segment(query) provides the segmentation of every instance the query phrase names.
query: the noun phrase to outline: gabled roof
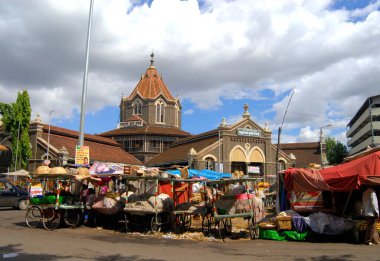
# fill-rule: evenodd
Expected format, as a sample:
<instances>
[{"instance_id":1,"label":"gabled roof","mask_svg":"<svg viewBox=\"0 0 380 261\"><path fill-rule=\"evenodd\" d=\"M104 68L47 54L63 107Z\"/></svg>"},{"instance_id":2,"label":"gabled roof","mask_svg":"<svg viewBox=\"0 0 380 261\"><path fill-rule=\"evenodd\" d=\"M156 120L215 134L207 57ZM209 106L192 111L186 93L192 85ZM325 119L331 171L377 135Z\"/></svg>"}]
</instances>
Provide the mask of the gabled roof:
<instances>
[{"instance_id":1,"label":"gabled roof","mask_svg":"<svg viewBox=\"0 0 380 261\"><path fill-rule=\"evenodd\" d=\"M168 101L177 101L172 95L167 87L164 82L161 75L158 72L153 64L153 59L154 55L152 55L151 65L147 69L145 73L141 77L139 82L128 98L128 100L132 100L134 98L138 95L143 99L156 99L160 94Z\"/></svg>"},{"instance_id":2,"label":"gabled roof","mask_svg":"<svg viewBox=\"0 0 380 261\"><path fill-rule=\"evenodd\" d=\"M132 115L131 117L126 120L126 122L135 121L141 121L145 123L145 122L142 118L137 115Z\"/></svg>"},{"instance_id":3,"label":"gabled roof","mask_svg":"<svg viewBox=\"0 0 380 261\"><path fill-rule=\"evenodd\" d=\"M136 127L122 128L111 130L110 131L99 134L101 136L106 137L110 137L126 135L139 135L143 134L150 135L169 136L182 137L186 137L192 134L189 133L184 131L183 131L178 128L170 127L152 126L146 125L148 126Z\"/></svg>"},{"instance_id":4,"label":"gabled roof","mask_svg":"<svg viewBox=\"0 0 380 261\"><path fill-rule=\"evenodd\" d=\"M90 147L90 161L98 161L119 163L140 165L142 163L140 161L130 154L124 151L117 142L111 139L103 137L96 135L92 135L86 134L84 137L84 145ZM69 154L69 158L75 158L75 148L78 143L79 132L66 129L50 125L50 130L49 143L52 150L58 150L64 147L68 150ZM40 139L40 143L47 144L48 136L48 125L43 124L43 130L42 137L38 139Z\"/></svg>"}]
</instances>

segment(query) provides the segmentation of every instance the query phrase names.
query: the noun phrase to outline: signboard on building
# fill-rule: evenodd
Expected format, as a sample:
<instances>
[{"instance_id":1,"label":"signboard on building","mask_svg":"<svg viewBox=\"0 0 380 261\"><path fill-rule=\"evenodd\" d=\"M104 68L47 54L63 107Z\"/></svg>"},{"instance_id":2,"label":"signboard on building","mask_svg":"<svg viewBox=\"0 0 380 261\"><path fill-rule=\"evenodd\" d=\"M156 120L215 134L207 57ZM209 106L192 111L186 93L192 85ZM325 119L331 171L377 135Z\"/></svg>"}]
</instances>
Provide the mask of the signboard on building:
<instances>
[{"instance_id":1,"label":"signboard on building","mask_svg":"<svg viewBox=\"0 0 380 261\"><path fill-rule=\"evenodd\" d=\"M260 174L260 167L256 166L248 166L248 173L251 174Z\"/></svg>"},{"instance_id":2,"label":"signboard on building","mask_svg":"<svg viewBox=\"0 0 380 261\"><path fill-rule=\"evenodd\" d=\"M261 131L256 129L240 128L238 128L237 131L237 135L240 136L258 137L262 136L261 135Z\"/></svg>"},{"instance_id":3,"label":"signboard on building","mask_svg":"<svg viewBox=\"0 0 380 261\"><path fill-rule=\"evenodd\" d=\"M89 166L90 159L89 154L89 146L81 146L77 145L75 151L75 165L80 166Z\"/></svg>"}]
</instances>

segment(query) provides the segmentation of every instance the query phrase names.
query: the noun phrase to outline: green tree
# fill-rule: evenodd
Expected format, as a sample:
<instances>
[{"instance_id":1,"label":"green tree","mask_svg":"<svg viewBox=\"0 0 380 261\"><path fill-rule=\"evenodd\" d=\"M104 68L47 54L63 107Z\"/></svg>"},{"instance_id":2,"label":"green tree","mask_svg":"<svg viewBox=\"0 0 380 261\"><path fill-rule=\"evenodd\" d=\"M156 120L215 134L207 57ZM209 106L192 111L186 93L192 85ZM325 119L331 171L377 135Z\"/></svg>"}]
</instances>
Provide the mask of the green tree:
<instances>
[{"instance_id":1,"label":"green tree","mask_svg":"<svg viewBox=\"0 0 380 261\"><path fill-rule=\"evenodd\" d=\"M12 142L12 150L13 154L12 159L12 167L19 168L27 168L28 160L31 156L30 140L29 135L29 127L31 115L30 99L28 93L25 89L24 91L18 93L17 99L15 103L8 104L0 103L0 113L3 117L2 119L4 128L4 132L11 136Z\"/></svg>"},{"instance_id":2,"label":"green tree","mask_svg":"<svg viewBox=\"0 0 380 261\"><path fill-rule=\"evenodd\" d=\"M345 145L340 142L335 140L336 139L331 137L327 137L325 138L326 148L326 156L329 163L331 165L341 164L346 156L347 156L347 148Z\"/></svg>"}]
</instances>

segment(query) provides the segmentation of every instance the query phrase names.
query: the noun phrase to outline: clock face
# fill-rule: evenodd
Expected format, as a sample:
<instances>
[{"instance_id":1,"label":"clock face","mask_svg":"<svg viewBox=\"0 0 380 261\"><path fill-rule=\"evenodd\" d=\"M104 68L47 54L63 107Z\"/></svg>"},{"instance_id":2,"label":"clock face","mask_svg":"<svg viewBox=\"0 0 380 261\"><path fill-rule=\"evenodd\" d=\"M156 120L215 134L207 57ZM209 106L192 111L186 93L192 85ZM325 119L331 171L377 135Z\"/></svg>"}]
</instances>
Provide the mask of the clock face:
<instances>
[{"instance_id":1,"label":"clock face","mask_svg":"<svg viewBox=\"0 0 380 261\"><path fill-rule=\"evenodd\" d=\"M250 149L250 144L248 143L245 144L245 149L248 150Z\"/></svg>"}]
</instances>

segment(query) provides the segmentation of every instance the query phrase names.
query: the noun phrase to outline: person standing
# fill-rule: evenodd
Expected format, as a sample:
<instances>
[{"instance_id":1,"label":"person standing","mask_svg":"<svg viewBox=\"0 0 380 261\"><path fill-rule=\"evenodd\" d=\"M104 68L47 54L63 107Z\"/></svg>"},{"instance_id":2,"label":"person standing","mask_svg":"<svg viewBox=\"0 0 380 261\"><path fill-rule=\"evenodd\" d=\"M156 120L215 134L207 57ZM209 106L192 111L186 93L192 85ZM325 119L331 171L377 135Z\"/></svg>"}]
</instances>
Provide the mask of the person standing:
<instances>
[{"instance_id":1,"label":"person standing","mask_svg":"<svg viewBox=\"0 0 380 261\"><path fill-rule=\"evenodd\" d=\"M367 228L365 236L365 244L369 245L374 244L379 244L380 242L379 236L376 225L377 218L379 217L379 210L378 199L375 191L370 187L369 187L363 192L362 199L364 211L364 214L367 218L368 221Z\"/></svg>"}]
</instances>

